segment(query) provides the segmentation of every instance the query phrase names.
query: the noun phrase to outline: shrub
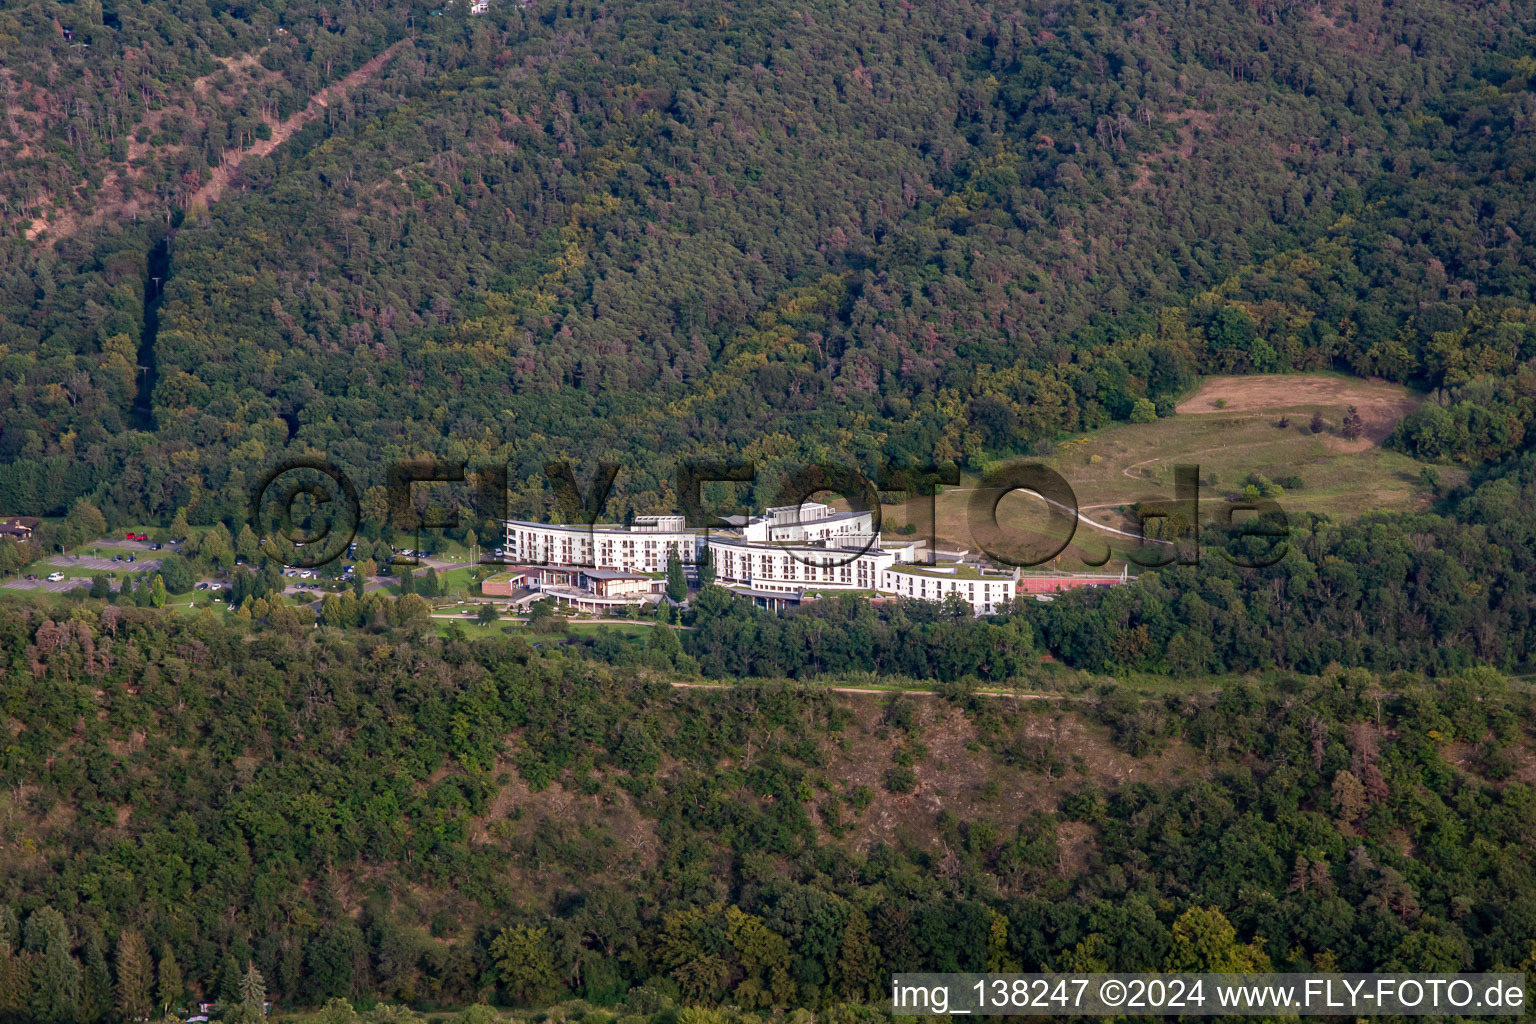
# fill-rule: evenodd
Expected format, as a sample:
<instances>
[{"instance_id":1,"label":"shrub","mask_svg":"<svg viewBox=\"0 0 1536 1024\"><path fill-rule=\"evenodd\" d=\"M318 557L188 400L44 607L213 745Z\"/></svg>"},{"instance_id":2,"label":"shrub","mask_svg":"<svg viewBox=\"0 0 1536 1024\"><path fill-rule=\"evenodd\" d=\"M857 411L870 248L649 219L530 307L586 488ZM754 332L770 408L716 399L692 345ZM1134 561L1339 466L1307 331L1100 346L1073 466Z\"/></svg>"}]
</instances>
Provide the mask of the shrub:
<instances>
[{"instance_id":1,"label":"shrub","mask_svg":"<svg viewBox=\"0 0 1536 1024\"><path fill-rule=\"evenodd\" d=\"M911 767L904 765L897 765L889 769L886 775L886 789L892 793L897 794L911 793L915 788L917 780L916 773Z\"/></svg>"}]
</instances>

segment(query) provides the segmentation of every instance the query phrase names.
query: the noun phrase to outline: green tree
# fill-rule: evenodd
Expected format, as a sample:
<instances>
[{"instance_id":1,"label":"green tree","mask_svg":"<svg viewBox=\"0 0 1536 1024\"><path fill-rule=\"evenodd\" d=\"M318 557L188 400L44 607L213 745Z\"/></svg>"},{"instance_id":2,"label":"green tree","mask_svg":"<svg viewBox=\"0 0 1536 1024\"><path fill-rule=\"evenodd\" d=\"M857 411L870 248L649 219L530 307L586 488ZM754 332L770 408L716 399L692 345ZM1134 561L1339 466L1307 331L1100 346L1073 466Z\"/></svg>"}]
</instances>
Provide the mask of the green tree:
<instances>
[{"instance_id":1,"label":"green tree","mask_svg":"<svg viewBox=\"0 0 1536 1024\"><path fill-rule=\"evenodd\" d=\"M248 523L242 526L235 542L235 553L250 563L255 563L260 553L260 541Z\"/></svg>"},{"instance_id":2,"label":"green tree","mask_svg":"<svg viewBox=\"0 0 1536 1024\"><path fill-rule=\"evenodd\" d=\"M118 1011L128 1020L138 1020L147 1018L153 1006L154 969L148 948L142 936L137 931L123 930L118 939L115 964L117 976L116 987Z\"/></svg>"},{"instance_id":3,"label":"green tree","mask_svg":"<svg viewBox=\"0 0 1536 1024\"><path fill-rule=\"evenodd\" d=\"M161 574L157 573L153 579L150 592L150 603L154 608L163 608L168 599L167 591L164 580Z\"/></svg>"},{"instance_id":4,"label":"green tree","mask_svg":"<svg viewBox=\"0 0 1536 1024\"><path fill-rule=\"evenodd\" d=\"M32 980L32 1005L34 1017L45 1024L67 1024L80 1021L81 967L73 957L69 926L61 914L49 907L43 907L29 915L26 930L26 945L34 954Z\"/></svg>"},{"instance_id":5,"label":"green tree","mask_svg":"<svg viewBox=\"0 0 1536 1024\"><path fill-rule=\"evenodd\" d=\"M30 966L21 948L20 926L15 913L9 905L0 904L0 1019L8 1019L20 1013L28 1004L30 992Z\"/></svg>"},{"instance_id":6,"label":"green tree","mask_svg":"<svg viewBox=\"0 0 1536 1024\"><path fill-rule=\"evenodd\" d=\"M218 568L229 569L234 563L233 543L227 529L221 524L217 524L202 536L197 551L198 558Z\"/></svg>"},{"instance_id":7,"label":"green tree","mask_svg":"<svg viewBox=\"0 0 1536 1024\"><path fill-rule=\"evenodd\" d=\"M868 918L862 910L854 907L848 915L844 928L836 966L836 982L839 995L850 1002L861 1003L874 998L879 978L880 959L878 950L872 940Z\"/></svg>"},{"instance_id":8,"label":"green tree","mask_svg":"<svg viewBox=\"0 0 1536 1024\"><path fill-rule=\"evenodd\" d=\"M434 568L428 567L417 580L415 592L423 597L434 598L441 595L440 581Z\"/></svg>"},{"instance_id":9,"label":"green tree","mask_svg":"<svg viewBox=\"0 0 1536 1024\"><path fill-rule=\"evenodd\" d=\"M243 975L240 984L241 1004L248 1011L264 1013L264 1006L266 999L265 979L251 962Z\"/></svg>"},{"instance_id":10,"label":"green tree","mask_svg":"<svg viewBox=\"0 0 1536 1024\"><path fill-rule=\"evenodd\" d=\"M1171 928L1171 943L1166 967L1174 971L1229 973L1263 972L1269 969L1269 959L1257 944L1242 944L1237 941L1235 930L1225 916L1215 907L1193 907L1183 913Z\"/></svg>"},{"instance_id":11,"label":"green tree","mask_svg":"<svg viewBox=\"0 0 1536 1024\"><path fill-rule=\"evenodd\" d=\"M490 603L481 604L477 613L477 620L481 625L486 626L492 624L498 620L500 616L500 612L494 604Z\"/></svg>"},{"instance_id":12,"label":"green tree","mask_svg":"<svg viewBox=\"0 0 1536 1024\"><path fill-rule=\"evenodd\" d=\"M82 498L72 503L66 521L67 528L75 544L86 543L104 536L107 531L107 524L104 516L96 506Z\"/></svg>"},{"instance_id":13,"label":"green tree","mask_svg":"<svg viewBox=\"0 0 1536 1024\"><path fill-rule=\"evenodd\" d=\"M360 1018L350 1001L342 997L332 997L324 1005L316 1016L316 1024L358 1024Z\"/></svg>"},{"instance_id":14,"label":"green tree","mask_svg":"<svg viewBox=\"0 0 1536 1024\"><path fill-rule=\"evenodd\" d=\"M1369 806L1364 786L1356 775L1347 770L1341 770L1335 775L1331 788L1334 805L1340 820L1347 824L1356 824L1365 814Z\"/></svg>"},{"instance_id":15,"label":"green tree","mask_svg":"<svg viewBox=\"0 0 1536 1024\"><path fill-rule=\"evenodd\" d=\"M1149 400L1145 398L1139 398L1133 404L1129 416L1130 423L1143 424L1155 422L1157 418L1157 411L1155 405Z\"/></svg>"},{"instance_id":16,"label":"green tree","mask_svg":"<svg viewBox=\"0 0 1536 1024\"><path fill-rule=\"evenodd\" d=\"M1341 434L1344 438L1352 440L1360 437L1364 429L1363 418L1354 405L1349 406L1341 424Z\"/></svg>"},{"instance_id":17,"label":"green tree","mask_svg":"<svg viewBox=\"0 0 1536 1024\"><path fill-rule=\"evenodd\" d=\"M185 993L185 985L179 965L169 944L163 947L159 962L156 995L162 1011L167 1013L181 1006Z\"/></svg>"},{"instance_id":18,"label":"green tree","mask_svg":"<svg viewBox=\"0 0 1536 1024\"><path fill-rule=\"evenodd\" d=\"M220 965L216 996L219 1001L228 1004L238 1004L240 1000L240 986L242 974L238 966L238 961L232 953L226 953L222 959Z\"/></svg>"},{"instance_id":19,"label":"green tree","mask_svg":"<svg viewBox=\"0 0 1536 1024\"><path fill-rule=\"evenodd\" d=\"M348 917L324 927L308 942L305 954L309 982L314 992L322 998L348 997L361 984L360 965L366 962L366 942L357 925Z\"/></svg>"},{"instance_id":20,"label":"green tree","mask_svg":"<svg viewBox=\"0 0 1536 1024\"><path fill-rule=\"evenodd\" d=\"M511 998L519 1004L527 1004L548 996L557 989L559 981L546 929L519 925L503 929L492 942L491 952L503 984Z\"/></svg>"},{"instance_id":21,"label":"green tree","mask_svg":"<svg viewBox=\"0 0 1536 1024\"><path fill-rule=\"evenodd\" d=\"M666 567L665 595L674 602L682 602L687 596L687 586L682 564L675 550L670 550Z\"/></svg>"},{"instance_id":22,"label":"green tree","mask_svg":"<svg viewBox=\"0 0 1536 1024\"><path fill-rule=\"evenodd\" d=\"M165 589L171 594L182 594L190 592L196 584L197 574L191 562L180 554L171 554L162 561L159 573L164 582Z\"/></svg>"},{"instance_id":23,"label":"green tree","mask_svg":"<svg viewBox=\"0 0 1536 1024\"><path fill-rule=\"evenodd\" d=\"M113 1007L113 983L110 968L107 961L105 939L93 921L86 925L82 954L83 962L80 1005L81 1019L86 1022L100 1021Z\"/></svg>"}]
</instances>

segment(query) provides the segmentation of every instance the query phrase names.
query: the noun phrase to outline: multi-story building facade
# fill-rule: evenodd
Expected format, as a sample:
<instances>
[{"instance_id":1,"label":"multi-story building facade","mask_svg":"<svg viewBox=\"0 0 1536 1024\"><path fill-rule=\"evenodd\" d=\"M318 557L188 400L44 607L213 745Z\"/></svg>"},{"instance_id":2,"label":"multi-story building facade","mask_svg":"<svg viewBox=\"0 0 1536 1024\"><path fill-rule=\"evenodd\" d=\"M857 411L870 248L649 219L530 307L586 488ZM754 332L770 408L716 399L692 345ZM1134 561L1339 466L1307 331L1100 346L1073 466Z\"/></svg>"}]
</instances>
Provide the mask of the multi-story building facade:
<instances>
[{"instance_id":1,"label":"multi-story building facade","mask_svg":"<svg viewBox=\"0 0 1536 1024\"><path fill-rule=\"evenodd\" d=\"M716 583L725 587L779 594L798 594L808 590L878 590L882 571L893 565L896 553L876 547L802 543L752 543L740 538L711 537L707 543Z\"/></svg>"},{"instance_id":2,"label":"multi-story building facade","mask_svg":"<svg viewBox=\"0 0 1536 1024\"><path fill-rule=\"evenodd\" d=\"M630 527L614 524L583 526L552 525L520 521L506 521L502 560L520 564L568 566L634 572L664 572L670 555L675 552L685 568L695 565L700 549L701 534L687 529L683 516L637 516Z\"/></svg>"},{"instance_id":3,"label":"multi-story building facade","mask_svg":"<svg viewBox=\"0 0 1536 1024\"><path fill-rule=\"evenodd\" d=\"M916 565L917 546L883 547L870 512L839 512L819 503L768 508L763 515L741 518L731 528L708 531L688 529L683 516L639 516L629 525L559 526L520 521L505 522L505 546L499 554L506 561L530 566L567 567L631 574L664 572L673 552L691 576L707 552L717 585L776 608L828 592L859 592L941 602L953 595L964 599L977 614L991 614L1022 595L1037 595L1042 601L1059 591L1085 585L1100 586L1125 582L1126 576L1057 574L1025 575L958 561Z\"/></svg>"},{"instance_id":4,"label":"multi-story building facade","mask_svg":"<svg viewBox=\"0 0 1536 1024\"><path fill-rule=\"evenodd\" d=\"M963 563L945 563L933 565L893 565L882 571L879 589L886 594L926 601L943 601L953 595L966 600L977 614L990 614L1015 598L1017 582L1014 573L987 570Z\"/></svg>"}]
</instances>

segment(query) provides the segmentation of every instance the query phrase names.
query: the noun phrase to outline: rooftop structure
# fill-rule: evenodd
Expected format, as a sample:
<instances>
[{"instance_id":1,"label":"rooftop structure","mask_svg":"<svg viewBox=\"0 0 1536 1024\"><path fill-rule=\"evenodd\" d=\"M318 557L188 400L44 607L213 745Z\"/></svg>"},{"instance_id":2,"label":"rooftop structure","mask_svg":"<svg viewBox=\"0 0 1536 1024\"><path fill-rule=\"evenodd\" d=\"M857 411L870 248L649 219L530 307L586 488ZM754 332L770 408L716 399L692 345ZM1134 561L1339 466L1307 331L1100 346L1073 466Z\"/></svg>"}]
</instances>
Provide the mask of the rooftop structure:
<instances>
[{"instance_id":1,"label":"rooftop structure","mask_svg":"<svg viewBox=\"0 0 1536 1024\"><path fill-rule=\"evenodd\" d=\"M41 522L37 517L19 516L0 519L0 537L10 537L17 540L28 540Z\"/></svg>"},{"instance_id":2,"label":"rooftop structure","mask_svg":"<svg viewBox=\"0 0 1536 1024\"><path fill-rule=\"evenodd\" d=\"M662 588L659 579L674 553L691 578L707 554L716 583L738 594L774 608L836 593L876 593L920 600L943 601L953 596L965 599L978 614L990 614L1023 595L1049 595L1083 586L1111 586L1127 581L1127 575L1040 573L1001 570L957 558L937 563L918 563L918 543L886 548L875 530L873 512L840 512L822 503L808 502L802 505L769 507L760 515L728 517L725 529L690 530L683 515L637 515L630 524L558 525L507 520L503 555L508 561L529 564L538 581L520 580L518 585L565 589L603 600L634 603L654 600Z\"/></svg>"}]
</instances>

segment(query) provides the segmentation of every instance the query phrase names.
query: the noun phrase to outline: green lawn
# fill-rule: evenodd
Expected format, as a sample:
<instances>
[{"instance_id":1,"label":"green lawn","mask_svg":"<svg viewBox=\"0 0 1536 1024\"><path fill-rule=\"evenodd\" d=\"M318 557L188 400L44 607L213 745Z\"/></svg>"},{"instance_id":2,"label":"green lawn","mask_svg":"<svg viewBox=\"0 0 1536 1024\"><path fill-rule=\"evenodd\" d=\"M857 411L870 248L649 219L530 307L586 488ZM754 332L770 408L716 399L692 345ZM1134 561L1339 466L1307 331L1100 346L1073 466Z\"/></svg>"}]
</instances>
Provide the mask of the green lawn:
<instances>
[{"instance_id":1,"label":"green lawn","mask_svg":"<svg viewBox=\"0 0 1536 1024\"><path fill-rule=\"evenodd\" d=\"M1091 519L1134 533L1137 525L1118 510L1119 506L1174 497L1174 464L1199 465L1201 518L1208 521L1251 473L1300 481L1275 498L1293 521L1314 511L1342 521L1375 511L1403 511L1424 507L1431 498L1419 478L1425 464L1380 445L1394 419L1421 399L1405 389L1336 375L1311 374L1280 377L1212 378L1179 406L1180 413L1145 424L1118 423L1061 442L1039 460L1057 471L1071 486L1081 511ZM1021 491L1005 498L998 508L998 523L1013 536L1038 538L1027 550L1048 551L1064 535L1037 497ZM939 545L976 548L967 517L976 481L970 479L959 487L946 488L935 501ZM1082 569L1104 556L1106 542L1120 558L1136 542L1079 524L1071 546L1060 557L1060 569ZM1357 403L1373 415L1371 436L1347 440L1335 430L1349 405ZM883 506L884 531L892 544L921 537L894 533L907 520L904 506ZM1443 487L1465 481L1465 471L1436 466ZM1328 426L1317 435L1308 428L1313 412L1322 415Z\"/></svg>"}]
</instances>

